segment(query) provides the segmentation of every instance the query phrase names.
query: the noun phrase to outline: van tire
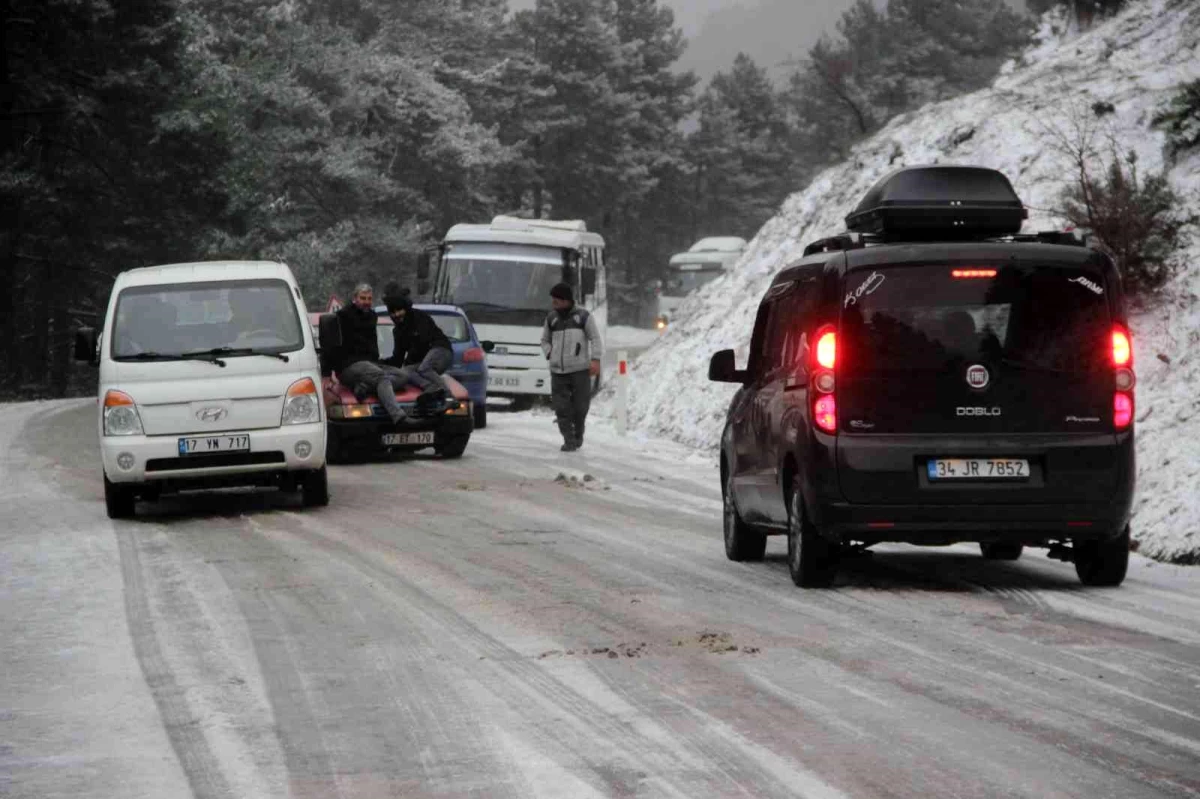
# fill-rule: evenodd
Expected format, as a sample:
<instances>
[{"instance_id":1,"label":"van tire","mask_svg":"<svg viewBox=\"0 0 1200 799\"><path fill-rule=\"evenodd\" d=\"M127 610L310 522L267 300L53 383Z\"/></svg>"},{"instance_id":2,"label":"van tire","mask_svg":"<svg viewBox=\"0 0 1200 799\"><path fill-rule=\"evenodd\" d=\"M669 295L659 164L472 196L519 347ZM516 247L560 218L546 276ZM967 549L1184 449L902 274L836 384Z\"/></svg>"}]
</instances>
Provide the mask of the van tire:
<instances>
[{"instance_id":1,"label":"van tire","mask_svg":"<svg viewBox=\"0 0 1200 799\"><path fill-rule=\"evenodd\" d=\"M1014 561L1019 559L1023 552L1023 545L1018 543L998 542L985 542L979 544L983 558L988 560L1007 561Z\"/></svg>"},{"instance_id":2,"label":"van tire","mask_svg":"<svg viewBox=\"0 0 1200 799\"><path fill-rule=\"evenodd\" d=\"M725 549L728 559L736 562L749 561L761 561L764 557L768 537L763 532L756 530L742 520L736 506L733 495L732 475L726 478L723 496L723 520Z\"/></svg>"},{"instance_id":3,"label":"van tire","mask_svg":"<svg viewBox=\"0 0 1200 799\"><path fill-rule=\"evenodd\" d=\"M105 474L104 479L105 499L107 515L111 519L124 519L133 518L135 514L136 495L133 488L112 483Z\"/></svg>"},{"instance_id":4,"label":"van tire","mask_svg":"<svg viewBox=\"0 0 1200 799\"><path fill-rule=\"evenodd\" d=\"M468 444L469 439L469 435L461 435L447 440L435 449L436 453L444 459L457 459L463 455Z\"/></svg>"},{"instance_id":5,"label":"van tire","mask_svg":"<svg viewBox=\"0 0 1200 799\"><path fill-rule=\"evenodd\" d=\"M487 427L487 409L485 403L480 403L475 406L473 412L475 429L482 429Z\"/></svg>"},{"instance_id":6,"label":"van tire","mask_svg":"<svg viewBox=\"0 0 1200 799\"><path fill-rule=\"evenodd\" d=\"M1128 524L1120 534L1112 539L1074 543L1074 561L1077 574L1083 584L1089 586L1115 587L1122 583L1127 573L1130 545L1130 529Z\"/></svg>"},{"instance_id":7,"label":"van tire","mask_svg":"<svg viewBox=\"0 0 1200 799\"><path fill-rule=\"evenodd\" d=\"M837 574L839 555L838 547L821 536L809 520L804 510L799 478L795 478L789 500L788 525L788 563L790 575L795 586L806 588L823 588L831 586Z\"/></svg>"},{"instance_id":8,"label":"van tire","mask_svg":"<svg viewBox=\"0 0 1200 799\"><path fill-rule=\"evenodd\" d=\"M312 471L305 475L301 486L302 502L305 507L323 507L328 505L329 499L327 468L323 466L318 470Z\"/></svg>"}]
</instances>

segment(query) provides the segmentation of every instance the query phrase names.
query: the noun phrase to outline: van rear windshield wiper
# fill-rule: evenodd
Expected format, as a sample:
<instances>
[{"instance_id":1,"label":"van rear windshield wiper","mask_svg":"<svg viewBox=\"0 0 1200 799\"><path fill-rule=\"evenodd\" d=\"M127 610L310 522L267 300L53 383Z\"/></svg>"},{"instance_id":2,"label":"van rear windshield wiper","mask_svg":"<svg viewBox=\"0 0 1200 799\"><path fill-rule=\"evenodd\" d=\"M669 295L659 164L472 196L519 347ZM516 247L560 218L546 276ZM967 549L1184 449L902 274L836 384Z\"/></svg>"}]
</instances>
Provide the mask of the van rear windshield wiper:
<instances>
[{"instance_id":1,"label":"van rear windshield wiper","mask_svg":"<svg viewBox=\"0 0 1200 799\"><path fill-rule=\"evenodd\" d=\"M217 347L208 350L184 353L184 357L227 356L256 355L275 358L286 363L291 360L288 356L280 353L252 348Z\"/></svg>"}]
</instances>

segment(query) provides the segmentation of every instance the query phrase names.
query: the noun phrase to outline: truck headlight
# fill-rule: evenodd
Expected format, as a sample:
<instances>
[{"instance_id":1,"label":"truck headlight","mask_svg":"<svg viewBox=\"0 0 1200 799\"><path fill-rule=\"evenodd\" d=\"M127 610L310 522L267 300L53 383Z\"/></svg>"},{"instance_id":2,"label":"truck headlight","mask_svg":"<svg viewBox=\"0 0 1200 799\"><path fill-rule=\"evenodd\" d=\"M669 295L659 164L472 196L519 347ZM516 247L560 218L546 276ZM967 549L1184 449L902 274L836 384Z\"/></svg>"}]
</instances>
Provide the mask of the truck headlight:
<instances>
[{"instance_id":1,"label":"truck headlight","mask_svg":"<svg viewBox=\"0 0 1200 799\"><path fill-rule=\"evenodd\" d=\"M143 427L135 404L132 398L123 392L110 389L105 396L103 414L103 436L130 436L143 434Z\"/></svg>"},{"instance_id":2,"label":"truck headlight","mask_svg":"<svg viewBox=\"0 0 1200 799\"><path fill-rule=\"evenodd\" d=\"M314 381L308 377L297 381L288 389L283 408L281 419L281 425L287 425L313 423L320 420L319 402Z\"/></svg>"}]
</instances>

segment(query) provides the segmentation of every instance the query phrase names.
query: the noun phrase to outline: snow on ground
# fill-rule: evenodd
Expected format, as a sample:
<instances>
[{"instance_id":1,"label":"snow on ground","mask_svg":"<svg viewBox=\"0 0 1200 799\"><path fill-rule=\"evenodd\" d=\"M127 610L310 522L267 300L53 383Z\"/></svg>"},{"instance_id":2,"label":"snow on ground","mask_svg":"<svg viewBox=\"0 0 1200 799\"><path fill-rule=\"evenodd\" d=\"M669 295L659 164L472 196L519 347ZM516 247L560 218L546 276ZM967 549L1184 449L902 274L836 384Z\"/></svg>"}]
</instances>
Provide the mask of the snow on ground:
<instances>
[{"instance_id":1,"label":"snow on ground","mask_svg":"<svg viewBox=\"0 0 1200 799\"><path fill-rule=\"evenodd\" d=\"M625 326L609 326L604 335L604 344L606 350L630 349L639 350L650 346L659 339L660 334L657 330Z\"/></svg>"},{"instance_id":2,"label":"snow on ground","mask_svg":"<svg viewBox=\"0 0 1200 799\"><path fill-rule=\"evenodd\" d=\"M1055 148L1056 132L1070 132L1072 110L1088 113L1093 102L1111 102L1116 112L1104 117L1105 131L1122 151L1135 151L1142 175L1163 168L1163 135L1149 128L1149 120L1182 83L1200 78L1200 4L1177 0L1141 0L1116 17L1082 34L1066 33L1048 17L1035 44L1018 61L1006 66L992 87L903 115L856 148L849 160L818 175L808 187L787 199L778 215L763 226L734 271L700 289L684 303L671 327L631 365L629 423L706 450L715 450L733 387L706 381L708 359L714 351L732 346L744 364L754 317L763 290L778 270L799 257L806 242L844 230L843 219L877 178L898 167L932 162L976 164L997 168L1007 174L1030 211L1027 232L1062 226L1051 210L1071 175L1064 156ZM1189 269L1170 286L1170 304L1136 314L1132 323L1139 376L1139 496L1135 534L1142 552L1164 559L1200 559L1200 445L1197 422L1200 357L1200 241L1188 254ZM1200 153L1175 165L1169 174L1174 185L1194 203L1200 198ZM611 386L600 402L600 414L611 414Z\"/></svg>"}]
</instances>

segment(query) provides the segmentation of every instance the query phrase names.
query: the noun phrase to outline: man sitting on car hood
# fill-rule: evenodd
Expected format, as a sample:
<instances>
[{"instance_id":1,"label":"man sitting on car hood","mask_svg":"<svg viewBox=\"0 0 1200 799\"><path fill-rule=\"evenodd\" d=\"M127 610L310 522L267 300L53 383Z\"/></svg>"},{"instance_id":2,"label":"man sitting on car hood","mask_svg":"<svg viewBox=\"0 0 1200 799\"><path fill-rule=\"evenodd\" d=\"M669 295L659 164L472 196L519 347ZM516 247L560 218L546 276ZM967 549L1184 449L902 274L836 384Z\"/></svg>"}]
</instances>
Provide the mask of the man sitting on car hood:
<instances>
[{"instance_id":1,"label":"man sitting on car hood","mask_svg":"<svg viewBox=\"0 0 1200 799\"><path fill-rule=\"evenodd\" d=\"M385 363L404 369L409 382L418 387L422 392L420 402L433 404L447 397L446 387L441 377L453 363L453 353L451 343L430 314L414 308L408 290L390 285L383 300L394 323L393 335L394 345L393 355Z\"/></svg>"}]
</instances>

